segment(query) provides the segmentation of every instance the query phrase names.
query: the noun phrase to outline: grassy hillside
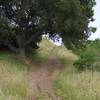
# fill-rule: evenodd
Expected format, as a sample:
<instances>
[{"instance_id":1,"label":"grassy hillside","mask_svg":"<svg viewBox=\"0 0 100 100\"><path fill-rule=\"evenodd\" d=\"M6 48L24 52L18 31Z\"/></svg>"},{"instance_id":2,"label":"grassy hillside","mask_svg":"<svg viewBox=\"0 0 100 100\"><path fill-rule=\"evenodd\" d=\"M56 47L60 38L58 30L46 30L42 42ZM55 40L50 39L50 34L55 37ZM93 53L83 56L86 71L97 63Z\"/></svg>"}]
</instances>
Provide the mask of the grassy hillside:
<instances>
[{"instance_id":1,"label":"grassy hillside","mask_svg":"<svg viewBox=\"0 0 100 100\"><path fill-rule=\"evenodd\" d=\"M39 47L38 54L42 57L46 58L50 57L54 57L59 59L63 59L64 60L65 59L66 60L65 63L68 59L68 61L71 60L71 61L77 59L77 56L73 54L71 50L67 50L63 45L61 46L57 46L55 45L51 42L46 39L43 39L41 43L39 44L40 48Z\"/></svg>"},{"instance_id":2,"label":"grassy hillside","mask_svg":"<svg viewBox=\"0 0 100 100\"><path fill-rule=\"evenodd\" d=\"M63 64L63 69L61 70L57 80L56 79L54 83L55 93L56 95L61 96L61 100L99 100L100 98L100 72L96 72L96 70L93 74L91 71L78 72L73 65L74 62L77 58L77 56L72 53L72 52L68 50L63 46L57 47L55 46L49 42L46 41L48 40L43 40L43 41L40 45L41 49L40 47L40 54L51 55L49 56L53 55L52 56L54 55L54 57L58 57L61 61Z\"/></svg>"},{"instance_id":3,"label":"grassy hillside","mask_svg":"<svg viewBox=\"0 0 100 100\"><path fill-rule=\"evenodd\" d=\"M31 55L31 56L36 63L41 63L45 62L48 58L56 58L60 60L63 66L62 67L62 71L61 69L58 77L54 82L55 95L60 96L61 98L61 100L99 100L100 98L100 73L98 72L96 72L92 73L91 71L79 72L77 71L73 65L74 62L78 57L72 53L72 51L67 50L64 46L60 46L58 47L54 45L49 41L45 39L43 39L42 43L39 44L40 47L36 54ZM5 52L0 52L0 100L28 100L27 97L30 93L30 89L29 82L27 76L28 70L28 66L22 63L16 59L15 55ZM46 99L41 98L38 100L44 100Z\"/></svg>"}]
</instances>

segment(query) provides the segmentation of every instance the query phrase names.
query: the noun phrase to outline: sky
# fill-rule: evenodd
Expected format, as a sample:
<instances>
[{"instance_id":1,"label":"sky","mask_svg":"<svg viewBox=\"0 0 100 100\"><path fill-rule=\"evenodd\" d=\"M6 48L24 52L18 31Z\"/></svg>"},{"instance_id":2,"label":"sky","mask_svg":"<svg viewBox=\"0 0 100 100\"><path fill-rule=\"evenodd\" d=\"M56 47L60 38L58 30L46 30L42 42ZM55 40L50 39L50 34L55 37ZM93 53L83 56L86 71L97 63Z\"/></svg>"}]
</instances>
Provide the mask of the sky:
<instances>
[{"instance_id":1,"label":"sky","mask_svg":"<svg viewBox=\"0 0 100 100\"><path fill-rule=\"evenodd\" d=\"M91 23L90 22L90 26L93 26L97 28L97 29L96 33L91 35L90 38L90 39L94 39L93 40L97 38L100 38L100 0L96 0L96 4L97 3L95 7L94 8L94 17L95 21Z\"/></svg>"}]
</instances>

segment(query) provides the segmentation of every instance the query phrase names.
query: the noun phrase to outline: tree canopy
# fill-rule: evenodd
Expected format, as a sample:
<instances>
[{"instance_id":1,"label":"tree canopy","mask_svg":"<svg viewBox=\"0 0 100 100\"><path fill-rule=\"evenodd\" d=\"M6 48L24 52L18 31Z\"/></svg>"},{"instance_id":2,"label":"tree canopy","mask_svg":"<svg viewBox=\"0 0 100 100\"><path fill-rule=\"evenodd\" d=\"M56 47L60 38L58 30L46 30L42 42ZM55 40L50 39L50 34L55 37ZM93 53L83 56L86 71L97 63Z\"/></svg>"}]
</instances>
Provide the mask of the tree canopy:
<instances>
[{"instance_id":1,"label":"tree canopy","mask_svg":"<svg viewBox=\"0 0 100 100\"><path fill-rule=\"evenodd\" d=\"M86 40L90 35L90 33L91 33L89 28L88 25L91 22L89 21L94 21L93 16L94 15L93 11L93 7L95 4L95 0L0 0L0 44L4 45L13 51L17 53L27 52L26 51L26 50L33 49L37 49L38 47L37 43L41 41L41 39L42 35L48 33L52 36L52 35L57 34L61 37L64 43L67 47L71 47L72 43L73 44L77 46L82 40Z\"/></svg>"}]
</instances>

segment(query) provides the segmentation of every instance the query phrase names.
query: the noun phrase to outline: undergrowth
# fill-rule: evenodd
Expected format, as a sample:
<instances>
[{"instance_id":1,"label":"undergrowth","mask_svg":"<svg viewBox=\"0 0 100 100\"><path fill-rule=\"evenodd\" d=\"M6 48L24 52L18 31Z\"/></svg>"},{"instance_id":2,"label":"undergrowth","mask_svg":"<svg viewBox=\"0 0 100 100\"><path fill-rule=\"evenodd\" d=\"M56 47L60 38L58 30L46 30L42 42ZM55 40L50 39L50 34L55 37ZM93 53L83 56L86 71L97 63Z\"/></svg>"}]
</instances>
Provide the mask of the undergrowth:
<instances>
[{"instance_id":1,"label":"undergrowth","mask_svg":"<svg viewBox=\"0 0 100 100\"><path fill-rule=\"evenodd\" d=\"M100 98L100 73L96 71L92 72L91 70L80 72L73 66L73 64L77 59L78 57L72 53L72 51L67 50L64 46L60 46L58 47L52 44L52 43L45 39L43 39L42 43L39 44L40 48L38 49L37 53L30 53L28 56L33 59L33 63L41 63L45 61L49 58L56 58L60 60L63 65L58 77L54 82L54 92L56 96L60 96L61 98L61 100L99 100ZM0 52L0 100L28 100L27 97L30 93L31 92L30 89L29 82L27 78L28 66L17 60L14 54L9 53L5 52ZM42 100L43 99L40 94L40 100ZM98 66L99 64L98 62L98 64L96 63Z\"/></svg>"},{"instance_id":2,"label":"undergrowth","mask_svg":"<svg viewBox=\"0 0 100 100\"><path fill-rule=\"evenodd\" d=\"M16 59L15 55L8 52L0 52L0 100L27 100L28 92L29 92L29 88L27 76L27 66Z\"/></svg>"}]
</instances>

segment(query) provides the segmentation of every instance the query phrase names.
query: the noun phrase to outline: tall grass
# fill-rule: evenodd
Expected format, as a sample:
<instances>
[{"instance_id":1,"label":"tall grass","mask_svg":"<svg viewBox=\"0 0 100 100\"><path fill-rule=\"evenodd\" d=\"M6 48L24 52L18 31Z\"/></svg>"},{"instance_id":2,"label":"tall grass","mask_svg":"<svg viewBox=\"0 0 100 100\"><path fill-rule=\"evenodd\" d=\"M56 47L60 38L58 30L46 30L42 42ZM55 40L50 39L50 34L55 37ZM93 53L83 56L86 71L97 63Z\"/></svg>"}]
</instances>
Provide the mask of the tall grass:
<instances>
[{"instance_id":1,"label":"tall grass","mask_svg":"<svg viewBox=\"0 0 100 100\"><path fill-rule=\"evenodd\" d=\"M41 43L39 45L40 47L38 51L38 54L45 58L52 57L60 59L65 59L63 58L70 60L78 59L77 58L77 56L73 54L71 50L67 50L63 45L61 46L57 46L55 45L51 42L46 39L43 39ZM66 61L67 61L67 60L66 59Z\"/></svg>"},{"instance_id":2,"label":"tall grass","mask_svg":"<svg viewBox=\"0 0 100 100\"><path fill-rule=\"evenodd\" d=\"M100 72L96 71L94 72L90 70L91 71L87 71L79 72L78 71L73 64L77 59L73 53L69 53L67 50L64 54L63 59L64 62L63 65L64 66L62 70L61 70L57 80L54 81L55 95L56 93L56 95L61 97L61 100L100 100ZM68 56L69 55L71 56Z\"/></svg>"},{"instance_id":3,"label":"tall grass","mask_svg":"<svg viewBox=\"0 0 100 100\"><path fill-rule=\"evenodd\" d=\"M56 80L54 85L55 87L56 92L55 90L56 95L57 95L61 96L62 100L99 100L100 98L100 73L96 72L94 72L93 76L91 72L85 72L79 73L73 72L75 73L71 72L73 73L67 73L65 74L61 73L58 79L59 80Z\"/></svg>"},{"instance_id":4,"label":"tall grass","mask_svg":"<svg viewBox=\"0 0 100 100\"><path fill-rule=\"evenodd\" d=\"M58 47L54 45L49 41L45 39L43 39L43 40L39 45L40 47L36 54L31 54L29 55L33 58L34 62L38 63L43 62L49 58L55 58L60 60L63 65L58 77L54 82L55 95L60 96L61 98L61 100L100 100L100 73L95 71L95 72L92 73L91 71L78 72L73 65L74 62L78 57L72 53L72 51L67 50L64 46L60 46ZM30 89L27 77L28 67L22 63L17 60L13 54L9 53L0 52L0 100L28 100L27 97L29 95L30 91Z\"/></svg>"},{"instance_id":5,"label":"tall grass","mask_svg":"<svg viewBox=\"0 0 100 100\"><path fill-rule=\"evenodd\" d=\"M28 81L27 76L27 66L23 64L16 59L14 55L6 52L4 53L5 52L0 52L0 100L27 100L27 97L29 89Z\"/></svg>"},{"instance_id":6,"label":"tall grass","mask_svg":"<svg viewBox=\"0 0 100 100\"><path fill-rule=\"evenodd\" d=\"M96 72L88 71L78 72L74 65L73 64L78 58L77 56L72 53L72 51L67 50L64 46L60 46L58 47L54 45L50 42L45 39L44 39L40 45L40 49L39 53L45 57L52 56L50 57L55 57L59 59L60 59L60 60L63 65L62 69L59 74L58 78L54 82L55 95L60 96L61 98L61 100L100 100L100 73L95 71Z\"/></svg>"}]
</instances>

